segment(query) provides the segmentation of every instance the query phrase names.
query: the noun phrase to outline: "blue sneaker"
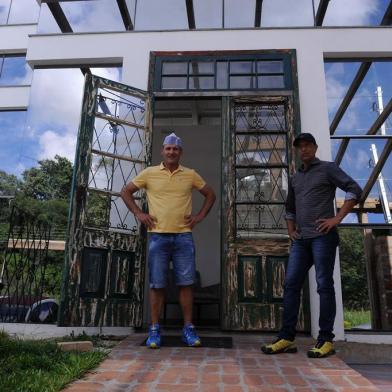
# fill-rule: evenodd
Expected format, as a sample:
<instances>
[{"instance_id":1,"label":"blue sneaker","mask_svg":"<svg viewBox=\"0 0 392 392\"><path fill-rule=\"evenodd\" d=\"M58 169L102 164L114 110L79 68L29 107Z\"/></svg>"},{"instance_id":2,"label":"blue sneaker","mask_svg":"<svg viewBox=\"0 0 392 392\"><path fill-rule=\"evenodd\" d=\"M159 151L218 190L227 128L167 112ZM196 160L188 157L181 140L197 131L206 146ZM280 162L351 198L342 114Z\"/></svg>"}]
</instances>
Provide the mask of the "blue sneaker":
<instances>
[{"instance_id":1,"label":"blue sneaker","mask_svg":"<svg viewBox=\"0 0 392 392\"><path fill-rule=\"evenodd\" d=\"M154 324L149 327L149 335L146 344L146 346L152 349L159 349L161 344L160 329L160 328L159 324Z\"/></svg>"},{"instance_id":2,"label":"blue sneaker","mask_svg":"<svg viewBox=\"0 0 392 392\"><path fill-rule=\"evenodd\" d=\"M190 347L200 347L201 345L201 341L199 337L193 324L189 324L185 326L184 327L182 331L182 339L185 344Z\"/></svg>"}]
</instances>

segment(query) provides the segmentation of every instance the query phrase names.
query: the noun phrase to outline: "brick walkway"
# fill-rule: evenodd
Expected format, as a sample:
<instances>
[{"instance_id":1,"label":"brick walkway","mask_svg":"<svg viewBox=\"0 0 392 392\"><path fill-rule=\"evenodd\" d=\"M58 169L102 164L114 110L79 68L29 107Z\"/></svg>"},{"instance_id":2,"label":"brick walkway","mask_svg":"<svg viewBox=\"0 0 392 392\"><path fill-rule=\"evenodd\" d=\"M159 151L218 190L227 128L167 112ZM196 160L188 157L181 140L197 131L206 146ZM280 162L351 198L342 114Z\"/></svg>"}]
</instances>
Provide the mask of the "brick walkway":
<instances>
[{"instance_id":1,"label":"brick walkway","mask_svg":"<svg viewBox=\"0 0 392 392\"><path fill-rule=\"evenodd\" d=\"M233 335L233 349L197 348L162 348L158 350L151 350L139 345L145 336L138 334L132 334L115 347L108 358L93 372L69 386L63 391L70 392L121 392L125 391L140 392L186 392L190 391L205 392L253 392L260 391L269 392L292 391L305 392L316 391L320 392L335 391L348 392L379 391L374 385L335 356L325 359L307 359L306 349L311 346L312 340L308 338L298 338L299 353L274 356L267 356L261 353L259 348L262 341L270 341L272 336L248 335Z\"/></svg>"}]
</instances>

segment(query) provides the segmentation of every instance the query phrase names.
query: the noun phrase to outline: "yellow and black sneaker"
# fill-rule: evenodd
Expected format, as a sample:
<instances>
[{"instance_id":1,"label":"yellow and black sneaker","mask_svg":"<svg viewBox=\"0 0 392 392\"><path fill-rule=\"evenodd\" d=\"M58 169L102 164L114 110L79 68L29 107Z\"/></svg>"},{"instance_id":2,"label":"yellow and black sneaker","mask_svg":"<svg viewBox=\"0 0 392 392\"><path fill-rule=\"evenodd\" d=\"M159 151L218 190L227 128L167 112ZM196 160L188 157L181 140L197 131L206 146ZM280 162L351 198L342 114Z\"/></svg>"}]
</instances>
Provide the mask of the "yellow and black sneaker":
<instances>
[{"instance_id":1,"label":"yellow and black sneaker","mask_svg":"<svg viewBox=\"0 0 392 392\"><path fill-rule=\"evenodd\" d=\"M311 349L307 352L307 356L310 358L324 358L329 356L335 354L333 343L330 341L319 340L312 349Z\"/></svg>"},{"instance_id":2,"label":"yellow and black sneaker","mask_svg":"<svg viewBox=\"0 0 392 392\"><path fill-rule=\"evenodd\" d=\"M277 338L272 344L268 344L261 347L262 352L266 354L270 354L289 353L295 353L297 352L297 348L295 344L295 341L288 340L280 338Z\"/></svg>"}]
</instances>

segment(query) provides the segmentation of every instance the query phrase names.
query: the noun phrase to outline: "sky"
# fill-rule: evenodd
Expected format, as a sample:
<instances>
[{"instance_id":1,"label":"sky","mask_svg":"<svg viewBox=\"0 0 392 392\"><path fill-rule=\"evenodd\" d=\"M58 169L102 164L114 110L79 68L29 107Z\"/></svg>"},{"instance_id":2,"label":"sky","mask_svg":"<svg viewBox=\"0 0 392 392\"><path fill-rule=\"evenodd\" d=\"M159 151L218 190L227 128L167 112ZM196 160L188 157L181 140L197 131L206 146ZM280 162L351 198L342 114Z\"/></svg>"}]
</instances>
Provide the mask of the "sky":
<instances>
[{"instance_id":1,"label":"sky","mask_svg":"<svg viewBox=\"0 0 392 392\"><path fill-rule=\"evenodd\" d=\"M27 65L10 71L9 80L19 83L32 83L29 108L27 112L0 113L0 169L19 176L26 169L37 164L38 159L53 158L56 154L64 156L73 161L79 120L83 85L83 75L79 69L54 69L36 70L32 76ZM385 105L392 96L391 81L392 70L391 63L378 63L373 65L337 130L336 134L365 133L377 116L374 107L376 85L382 85ZM75 32L96 31L123 31L123 26L118 8L113 6L113 0L63 2L62 7L72 27ZM137 30L156 29L187 29L185 0L139 0L135 20L135 0L126 0ZM388 0L335 0L330 2L323 25L378 25L386 8ZM311 26L313 22L312 0L264 0L261 25L266 26ZM9 0L0 0L0 23L5 23L8 17L9 23L35 21L39 16L38 33L60 32L45 3L39 10L36 0L13 0L12 12L8 15ZM329 116L331 120L358 68L359 63L325 63ZM369 175L370 143L352 142L341 166L363 185ZM247 27L254 24L254 0L225 0L225 27ZM194 0L196 26L200 28L220 28L222 23L222 0ZM94 69L93 73L114 80L121 81L121 69L116 68ZM384 175L390 194L392 166L389 158ZM378 142L377 149L381 153L384 142ZM392 124L387 123L387 132L391 131ZM333 142L333 147L336 154L337 143ZM316 9L319 0L315 0Z\"/></svg>"}]
</instances>

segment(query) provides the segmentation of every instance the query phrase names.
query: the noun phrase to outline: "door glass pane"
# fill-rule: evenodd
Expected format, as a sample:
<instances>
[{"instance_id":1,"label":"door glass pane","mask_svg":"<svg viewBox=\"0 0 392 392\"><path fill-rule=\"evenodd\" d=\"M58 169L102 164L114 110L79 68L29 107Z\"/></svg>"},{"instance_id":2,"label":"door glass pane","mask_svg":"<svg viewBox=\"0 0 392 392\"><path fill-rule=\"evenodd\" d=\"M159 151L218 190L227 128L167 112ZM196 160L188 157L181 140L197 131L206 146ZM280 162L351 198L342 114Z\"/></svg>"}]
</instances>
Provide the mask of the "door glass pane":
<instances>
[{"instance_id":1,"label":"door glass pane","mask_svg":"<svg viewBox=\"0 0 392 392\"><path fill-rule=\"evenodd\" d=\"M162 84L161 88L164 89L186 89L187 87L187 78L185 77L162 77Z\"/></svg>"},{"instance_id":2,"label":"door glass pane","mask_svg":"<svg viewBox=\"0 0 392 392\"><path fill-rule=\"evenodd\" d=\"M283 73L283 62L281 61L273 61L267 60L269 61L258 61L257 64L257 72L260 73Z\"/></svg>"},{"instance_id":3,"label":"door glass pane","mask_svg":"<svg viewBox=\"0 0 392 392\"><path fill-rule=\"evenodd\" d=\"M204 74L213 74L214 72L214 62L201 62L191 61L189 64L189 74L195 74L193 75Z\"/></svg>"},{"instance_id":4,"label":"door glass pane","mask_svg":"<svg viewBox=\"0 0 392 392\"><path fill-rule=\"evenodd\" d=\"M231 61L230 64L230 73L232 74L237 73L250 74L254 72L254 62L252 61Z\"/></svg>"},{"instance_id":5,"label":"door glass pane","mask_svg":"<svg viewBox=\"0 0 392 392\"><path fill-rule=\"evenodd\" d=\"M24 56L8 56L0 57L0 85L14 86L17 85L30 85L32 77L32 72L31 68L27 65L26 61L26 57Z\"/></svg>"},{"instance_id":6,"label":"door glass pane","mask_svg":"<svg viewBox=\"0 0 392 392\"><path fill-rule=\"evenodd\" d=\"M285 135L280 134L268 134L252 135L236 134L236 165L282 165L286 164L286 139Z\"/></svg>"},{"instance_id":7,"label":"door glass pane","mask_svg":"<svg viewBox=\"0 0 392 392\"><path fill-rule=\"evenodd\" d=\"M285 212L285 208L283 204L277 205L261 204L257 205L251 204L242 204L240 205L236 205L236 227L237 237L255 237L262 236L266 234L287 234L286 223L284 218Z\"/></svg>"},{"instance_id":8,"label":"door glass pane","mask_svg":"<svg viewBox=\"0 0 392 392\"><path fill-rule=\"evenodd\" d=\"M214 87L214 77L190 77L189 80L189 89L213 89Z\"/></svg>"},{"instance_id":9,"label":"door glass pane","mask_svg":"<svg viewBox=\"0 0 392 392\"><path fill-rule=\"evenodd\" d=\"M230 89L251 89L255 87L255 84L254 77L250 76L231 76L230 79Z\"/></svg>"},{"instance_id":10,"label":"door glass pane","mask_svg":"<svg viewBox=\"0 0 392 392\"><path fill-rule=\"evenodd\" d=\"M287 170L279 168L236 168L236 202L263 202L268 203L285 202L287 195Z\"/></svg>"},{"instance_id":11,"label":"door glass pane","mask_svg":"<svg viewBox=\"0 0 392 392\"><path fill-rule=\"evenodd\" d=\"M273 104L267 105L259 104L261 105L249 104L247 105L237 105L235 108L235 130L243 132L248 131L277 131L285 132L286 124L285 125L284 106L281 104Z\"/></svg>"},{"instance_id":12,"label":"door glass pane","mask_svg":"<svg viewBox=\"0 0 392 392\"><path fill-rule=\"evenodd\" d=\"M228 63L226 62L217 62L217 89L227 89L228 87Z\"/></svg>"},{"instance_id":13,"label":"door glass pane","mask_svg":"<svg viewBox=\"0 0 392 392\"><path fill-rule=\"evenodd\" d=\"M283 75L266 76L264 75L258 77L258 88L264 89L273 88L283 88L285 87L284 83L284 79Z\"/></svg>"},{"instance_id":14,"label":"door glass pane","mask_svg":"<svg viewBox=\"0 0 392 392\"><path fill-rule=\"evenodd\" d=\"M127 95L118 93L105 88L103 88L98 90L97 101L97 112L106 116L113 117L115 121L118 120L132 124L144 126L145 110L144 101L137 97ZM110 126L118 125L111 130L116 134L119 132L124 134L125 130L121 131L119 124L114 124L113 122L109 122Z\"/></svg>"},{"instance_id":15,"label":"door glass pane","mask_svg":"<svg viewBox=\"0 0 392 392\"><path fill-rule=\"evenodd\" d=\"M187 74L187 62L163 62L162 65L162 75L181 74Z\"/></svg>"},{"instance_id":16,"label":"door glass pane","mask_svg":"<svg viewBox=\"0 0 392 392\"><path fill-rule=\"evenodd\" d=\"M36 0L14 0L12 3L10 13L8 19L8 24L36 23L38 21L40 6ZM4 0L0 2L0 12L3 4ZM10 2L5 1L6 4Z\"/></svg>"}]
</instances>

